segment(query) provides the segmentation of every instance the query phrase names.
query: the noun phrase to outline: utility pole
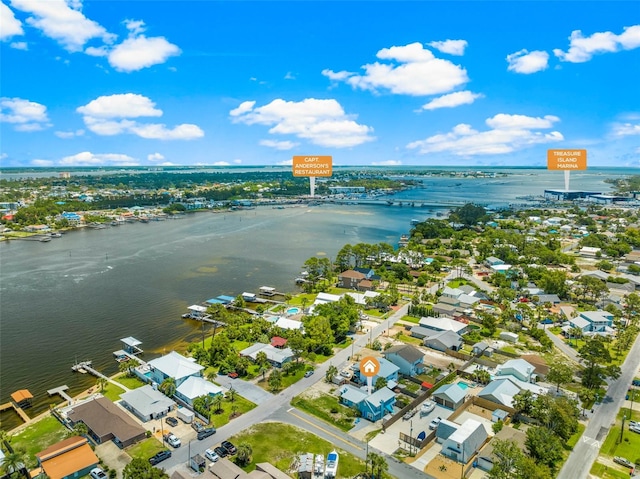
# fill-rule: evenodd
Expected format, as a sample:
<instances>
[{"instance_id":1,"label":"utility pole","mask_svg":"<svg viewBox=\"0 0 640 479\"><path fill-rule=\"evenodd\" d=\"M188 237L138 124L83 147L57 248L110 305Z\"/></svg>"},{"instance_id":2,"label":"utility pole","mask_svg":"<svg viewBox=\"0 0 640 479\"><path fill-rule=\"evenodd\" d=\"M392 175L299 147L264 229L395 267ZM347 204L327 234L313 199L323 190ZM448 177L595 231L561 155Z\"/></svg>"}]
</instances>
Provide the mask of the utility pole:
<instances>
[{"instance_id":1,"label":"utility pole","mask_svg":"<svg viewBox=\"0 0 640 479\"><path fill-rule=\"evenodd\" d=\"M624 413L622 419L622 423L620 436L619 443L622 443L623 439L624 426L626 418L626 413Z\"/></svg>"}]
</instances>

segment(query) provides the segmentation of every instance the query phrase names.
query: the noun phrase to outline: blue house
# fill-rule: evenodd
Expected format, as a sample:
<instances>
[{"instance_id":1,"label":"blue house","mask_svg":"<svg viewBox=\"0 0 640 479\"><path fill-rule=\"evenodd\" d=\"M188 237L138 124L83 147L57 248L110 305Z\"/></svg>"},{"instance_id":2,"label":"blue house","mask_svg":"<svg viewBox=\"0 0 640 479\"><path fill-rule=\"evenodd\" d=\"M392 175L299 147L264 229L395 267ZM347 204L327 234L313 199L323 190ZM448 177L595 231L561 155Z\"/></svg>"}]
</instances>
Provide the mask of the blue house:
<instances>
[{"instance_id":1,"label":"blue house","mask_svg":"<svg viewBox=\"0 0 640 479\"><path fill-rule=\"evenodd\" d=\"M398 367L401 374L408 376L414 376L422 373L425 369L423 364L424 354L417 348L408 344L400 344L392 347L383 352L384 358Z\"/></svg>"},{"instance_id":2,"label":"blue house","mask_svg":"<svg viewBox=\"0 0 640 479\"><path fill-rule=\"evenodd\" d=\"M387 413L393 413L393 407L396 401L394 392L386 387L382 388L370 395L366 391L350 385L344 385L340 390L340 402L349 407L356 407L361 414L363 418L373 421L381 420Z\"/></svg>"},{"instance_id":3,"label":"blue house","mask_svg":"<svg viewBox=\"0 0 640 479\"><path fill-rule=\"evenodd\" d=\"M388 360L384 358L378 358L379 363L380 367L378 374L372 378L372 384L375 386L377 380L381 377L387 379L387 385L390 389L396 386L398 381L398 375L400 368ZM358 383L366 383L367 379L364 375L361 374L359 366L355 374L358 378Z\"/></svg>"}]
</instances>

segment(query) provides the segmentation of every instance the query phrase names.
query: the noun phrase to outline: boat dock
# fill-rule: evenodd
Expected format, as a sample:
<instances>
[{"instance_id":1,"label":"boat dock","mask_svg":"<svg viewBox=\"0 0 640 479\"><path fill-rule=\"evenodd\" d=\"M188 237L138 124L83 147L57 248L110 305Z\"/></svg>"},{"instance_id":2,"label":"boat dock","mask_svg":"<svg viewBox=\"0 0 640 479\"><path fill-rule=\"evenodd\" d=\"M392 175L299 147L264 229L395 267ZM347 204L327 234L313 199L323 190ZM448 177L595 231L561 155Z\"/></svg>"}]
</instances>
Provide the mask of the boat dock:
<instances>
[{"instance_id":1,"label":"boat dock","mask_svg":"<svg viewBox=\"0 0 640 479\"><path fill-rule=\"evenodd\" d=\"M75 363L72 367L72 371L77 372L84 374L86 374L90 368L92 361L83 361L79 363Z\"/></svg>"},{"instance_id":2,"label":"boat dock","mask_svg":"<svg viewBox=\"0 0 640 479\"><path fill-rule=\"evenodd\" d=\"M30 417L26 414L22 408L18 406L15 402L11 401L0 405L0 411L4 411L10 409L14 409L14 410L20 417L24 422L26 422L30 421Z\"/></svg>"},{"instance_id":3,"label":"boat dock","mask_svg":"<svg viewBox=\"0 0 640 479\"><path fill-rule=\"evenodd\" d=\"M69 389L67 385L64 385L59 387L48 390L47 391L48 395L50 396L57 395L55 394L60 395L63 399L67 401L71 404L73 400L66 392Z\"/></svg>"}]
</instances>

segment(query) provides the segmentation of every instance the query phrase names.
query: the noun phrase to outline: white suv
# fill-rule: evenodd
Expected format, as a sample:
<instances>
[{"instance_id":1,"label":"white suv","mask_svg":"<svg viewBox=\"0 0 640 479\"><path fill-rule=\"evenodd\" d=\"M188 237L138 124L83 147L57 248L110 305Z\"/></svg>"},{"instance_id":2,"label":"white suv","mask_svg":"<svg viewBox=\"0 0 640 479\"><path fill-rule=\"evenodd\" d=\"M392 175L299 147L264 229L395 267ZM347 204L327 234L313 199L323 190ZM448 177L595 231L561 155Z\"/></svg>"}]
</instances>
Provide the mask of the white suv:
<instances>
[{"instance_id":1,"label":"white suv","mask_svg":"<svg viewBox=\"0 0 640 479\"><path fill-rule=\"evenodd\" d=\"M172 433L168 433L165 437L166 442L170 445L175 448L177 448L181 446L181 442L179 438Z\"/></svg>"},{"instance_id":2,"label":"white suv","mask_svg":"<svg viewBox=\"0 0 640 479\"><path fill-rule=\"evenodd\" d=\"M91 479L107 479L107 475L106 474L100 467L95 467L97 468L93 468L90 472L90 475Z\"/></svg>"}]
</instances>

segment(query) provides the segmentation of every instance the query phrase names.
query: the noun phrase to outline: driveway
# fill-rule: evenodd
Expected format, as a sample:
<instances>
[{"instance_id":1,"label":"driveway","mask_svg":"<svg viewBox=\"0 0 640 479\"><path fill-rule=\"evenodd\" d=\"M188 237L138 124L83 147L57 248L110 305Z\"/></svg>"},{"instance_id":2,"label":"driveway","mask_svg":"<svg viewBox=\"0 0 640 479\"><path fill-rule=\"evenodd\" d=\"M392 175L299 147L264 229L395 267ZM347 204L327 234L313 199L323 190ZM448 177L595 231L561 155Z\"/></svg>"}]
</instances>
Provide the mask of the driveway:
<instances>
[{"instance_id":1,"label":"driveway","mask_svg":"<svg viewBox=\"0 0 640 479\"><path fill-rule=\"evenodd\" d=\"M273 394L250 382L239 378L232 379L225 375L217 375L214 381L222 387L228 390L232 388L237 391L238 394L259 406L273 397Z\"/></svg>"},{"instance_id":2,"label":"driveway","mask_svg":"<svg viewBox=\"0 0 640 479\"><path fill-rule=\"evenodd\" d=\"M557 335L553 334L550 330L545 328L545 332L550 339L557 348L564 354L572 360L577 363L581 363L581 359L578 355L577 351L573 348L569 346L561 339Z\"/></svg>"},{"instance_id":3,"label":"driveway","mask_svg":"<svg viewBox=\"0 0 640 479\"><path fill-rule=\"evenodd\" d=\"M108 464L111 469L115 469L117 472L117 477L121 479L123 469L132 459L128 454L117 446L111 440L104 443L97 445L94 452L103 460L105 464Z\"/></svg>"}]
</instances>

